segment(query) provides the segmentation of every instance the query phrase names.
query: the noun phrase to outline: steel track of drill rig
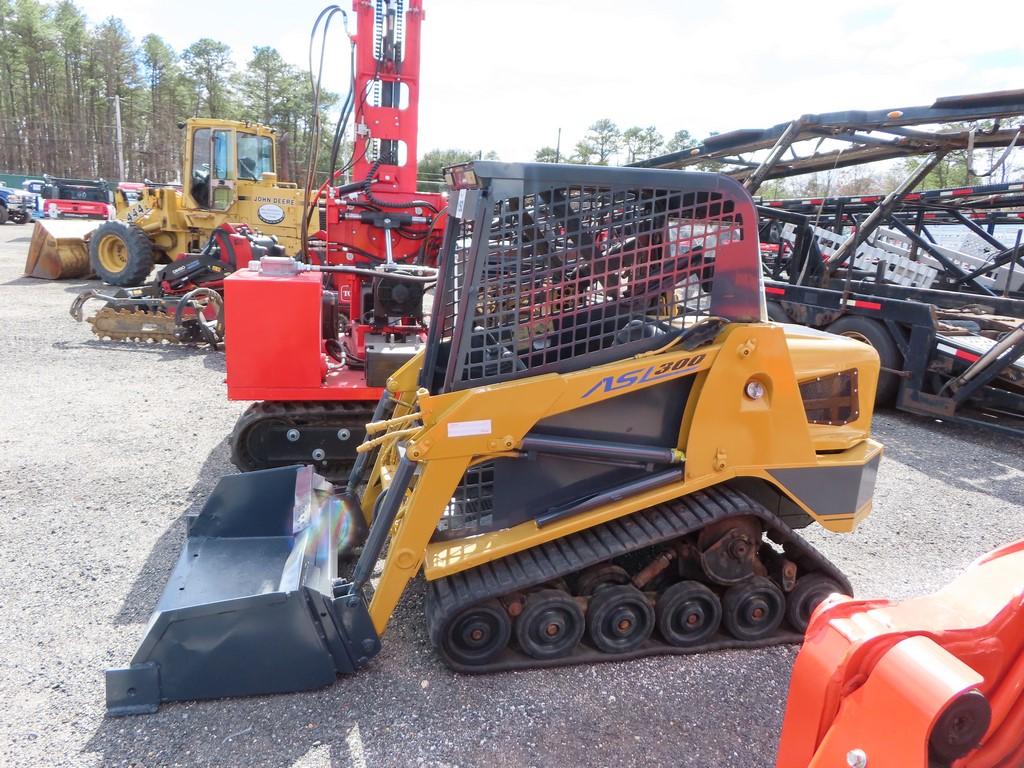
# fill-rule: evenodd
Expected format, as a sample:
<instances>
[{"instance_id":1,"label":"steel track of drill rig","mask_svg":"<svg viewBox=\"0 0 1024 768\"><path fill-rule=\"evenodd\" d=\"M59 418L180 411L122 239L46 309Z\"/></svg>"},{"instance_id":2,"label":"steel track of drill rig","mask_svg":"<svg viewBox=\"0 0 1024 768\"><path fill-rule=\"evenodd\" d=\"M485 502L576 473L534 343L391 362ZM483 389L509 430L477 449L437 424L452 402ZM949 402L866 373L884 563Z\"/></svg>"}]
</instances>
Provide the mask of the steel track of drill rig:
<instances>
[{"instance_id":1,"label":"steel track of drill rig","mask_svg":"<svg viewBox=\"0 0 1024 768\"><path fill-rule=\"evenodd\" d=\"M448 170L453 215L441 252L439 281L425 348L389 378L344 493L333 492L305 467L279 468L226 477L190 527L184 550L131 665L107 674L108 711L115 715L154 711L161 701L311 689L369 664L409 579L422 572L427 581L427 633L443 659L457 671L484 672L798 641L815 606L830 593L851 593L843 574L794 531L815 522L834 532L849 532L869 513L881 446L868 437L879 365L874 349L843 337L766 321L753 199L734 181L711 174L621 168L478 162ZM319 288L318 273L296 262L275 265L281 291ZM338 579L339 556L361 540L363 549L348 578Z\"/></svg>"},{"instance_id":2,"label":"steel track of drill rig","mask_svg":"<svg viewBox=\"0 0 1024 768\"><path fill-rule=\"evenodd\" d=\"M419 0L404 3L391 0L356 0L352 121L356 125L351 184L323 189L323 229L311 238L318 247L310 249L309 262L335 268L318 277L310 275L306 289L279 286L280 277L264 270L237 274L226 281L226 375L229 400L255 401L240 417L229 439L232 462L242 471L306 463L331 480L343 481L352 464L366 424L390 374L420 350L425 338L424 295L429 286L446 221L443 195L416 191L420 29L424 13ZM327 291L320 291L320 276Z\"/></svg>"}]
</instances>

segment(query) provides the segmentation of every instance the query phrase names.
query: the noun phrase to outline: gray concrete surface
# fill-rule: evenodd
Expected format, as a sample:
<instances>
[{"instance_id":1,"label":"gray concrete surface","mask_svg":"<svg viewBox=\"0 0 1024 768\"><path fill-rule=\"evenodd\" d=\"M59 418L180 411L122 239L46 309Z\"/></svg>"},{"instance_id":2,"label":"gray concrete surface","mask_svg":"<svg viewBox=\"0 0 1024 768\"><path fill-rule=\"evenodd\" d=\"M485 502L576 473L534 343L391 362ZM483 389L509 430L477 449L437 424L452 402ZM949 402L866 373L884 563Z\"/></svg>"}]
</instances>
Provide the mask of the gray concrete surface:
<instances>
[{"instance_id":1,"label":"gray concrete surface","mask_svg":"<svg viewBox=\"0 0 1024 768\"><path fill-rule=\"evenodd\" d=\"M223 355L176 348L98 342L66 312L83 281L52 283L20 277L31 227L0 227L0 714L0 765L495 766L542 765L771 766L796 648L786 647L482 677L456 676L435 659L424 636L421 588L406 594L385 638L384 650L367 671L314 693L165 706L153 717L105 719L102 669L128 663L184 538L183 515L202 501L220 475L231 471L224 439L244 405L225 400ZM854 535L840 536L809 529L807 535L849 574L860 595L904 597L938 588L978 555L1024 534L1024 448L1019 442L888 412L877 417L876 434L887 446L872 516Z\"/></svg>"}]
</instances>

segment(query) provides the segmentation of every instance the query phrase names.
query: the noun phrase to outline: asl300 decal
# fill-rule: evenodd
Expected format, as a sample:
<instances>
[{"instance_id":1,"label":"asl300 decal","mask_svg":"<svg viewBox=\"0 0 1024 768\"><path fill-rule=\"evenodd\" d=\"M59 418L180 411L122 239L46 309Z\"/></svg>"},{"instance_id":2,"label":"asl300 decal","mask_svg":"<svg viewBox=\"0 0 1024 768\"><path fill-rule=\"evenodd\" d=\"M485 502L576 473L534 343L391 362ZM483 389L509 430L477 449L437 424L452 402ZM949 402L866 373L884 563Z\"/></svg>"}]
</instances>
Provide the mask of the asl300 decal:
<instances>
[{"instance_id":1,"label":"asl300 decal","mask_svg":"<svg viewBox=\"0 0 1024 768\"><path fill-rule=\"evenodd\" d=\"M638 369L625 372L617 376L610 376L602 379L581 396L584 400L596 392L605 393L643 384L658 380L664 380L684 375L693 371L705 358L706 354L699 354L694 356L658 365L652 365L645 369Z\"/></svg>"}]
</instances>

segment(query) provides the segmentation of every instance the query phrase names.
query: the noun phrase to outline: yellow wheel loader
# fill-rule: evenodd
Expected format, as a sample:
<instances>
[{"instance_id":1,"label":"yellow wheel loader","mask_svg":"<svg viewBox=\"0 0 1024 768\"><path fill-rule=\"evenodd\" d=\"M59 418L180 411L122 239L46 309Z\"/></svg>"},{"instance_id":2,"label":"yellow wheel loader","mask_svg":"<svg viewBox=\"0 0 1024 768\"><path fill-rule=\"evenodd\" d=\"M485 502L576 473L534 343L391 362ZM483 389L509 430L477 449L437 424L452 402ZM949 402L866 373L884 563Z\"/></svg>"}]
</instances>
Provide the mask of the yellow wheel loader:
<instances>
[{"instance_id":1,"label":"yellow wheel loader","mask_svg":"<svg viewBox=\"0 0 1024 768\"><path fill-rule=\"evenodd\" d=\"M410 578L427 580L426 631L441 657L459 672L487 672L799 641L814 607L832 592L851 594L849 580L796 532L814 522L838 533L850 532L869 512L882 447L869 437L879 361L869 345L810 329L766 321L755 209L750 196L733 180L712 174L624 168L478 162L448 169L449 213L425 349L391 376L344 492L333 489L303 466L226 476L190 527L185 547L130 667L107 672L107 705L111 715L154 711L161 701L300 690L321 686L370 663ZM267 264L286 291L320 268L280 259ZM340 563L362 544L353 569Z\"/></svg>"},{"instance_id":2,"label":"yellow wheel loader","mask_svg":"<svg viewBox=\"0 0 1024 768\"><path fill-rule=\"evenodd\" d=\"M180 254L200 250L217 227L226 223L247 224L264 234L274 236L289 254L300 252L302 193L295 184L278 182L275 171L276 144L273 130L253 123L194 118L180 124L185 133L183 186L148 184L133 202L121 190L116 193L116 219L101 224L87 233L46 221L37 222L38 237L34 235L26 264L26 274L53 279L88 276L90 270L110 285L138 286L146 280L155 264L170 262Z\"/></svg>"}]
</instances>

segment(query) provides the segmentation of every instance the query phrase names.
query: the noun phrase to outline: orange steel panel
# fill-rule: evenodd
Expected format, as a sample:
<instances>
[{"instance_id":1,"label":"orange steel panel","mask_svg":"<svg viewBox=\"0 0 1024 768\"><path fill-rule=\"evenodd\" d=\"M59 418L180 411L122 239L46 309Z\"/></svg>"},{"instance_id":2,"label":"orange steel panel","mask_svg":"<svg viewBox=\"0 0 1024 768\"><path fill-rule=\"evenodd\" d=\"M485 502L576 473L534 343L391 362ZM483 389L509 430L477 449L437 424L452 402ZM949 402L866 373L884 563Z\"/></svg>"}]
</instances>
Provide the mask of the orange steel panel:
<instances>
[{"instance_id":1,"label":"orange steel panel","mask_svg":"<svg viewBox=\"0 0 1024 768\"><path fill-rule=\"evenodd\" d=\"M986 728L984 712L973 715L980 738L967 739L970 750L952 764L957 768L1020 768L1024 754L1024 543L1023 539L980 558L947 587L932 595L896 603L888 601L858 601L834 596L815 611L793 671L777 762L778 768L857 765L862 750L870 768L892 767L925 768L929 765L929 740L933 733L947 733L938 722L946 707L965 704L961 697L984 695L990 717ZM961 733L970 732L970 717L959 724Z\"/></svg>"}]
</instances>

